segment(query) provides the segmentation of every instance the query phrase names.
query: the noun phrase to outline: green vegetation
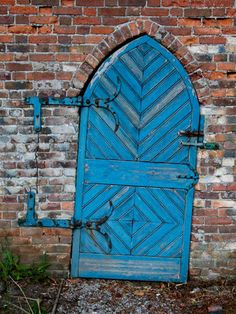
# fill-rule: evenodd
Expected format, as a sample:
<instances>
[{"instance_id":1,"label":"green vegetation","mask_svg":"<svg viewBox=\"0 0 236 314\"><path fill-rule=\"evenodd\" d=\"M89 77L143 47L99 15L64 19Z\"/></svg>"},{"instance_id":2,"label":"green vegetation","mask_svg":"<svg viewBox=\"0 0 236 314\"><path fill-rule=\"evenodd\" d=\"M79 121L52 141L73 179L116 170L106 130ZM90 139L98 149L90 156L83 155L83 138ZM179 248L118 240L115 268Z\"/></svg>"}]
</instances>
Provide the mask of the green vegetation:
<instances>
[{"instance_id":1,"label":"green vegetation","mask_svg":"<svg viewBox=\"0 0 236 314\"><path fill-rule=\"evenodd\" d=\"M19 257L14 255L13 254L12 252L7 249L1 249L0 252L0 280L7 281L8 281L10 276L15 280L18 281L27 278L29 278L34 281L42 281L48 278L47 269L49 266L49 264L47 260L47 255L44 255L41 259L39 263L36 263L29 265L22 264Z\"/></svg>"},{"instance_id":2,"label":"green vegetation","mask_svg":"<svg viewBox=\"0 0 236 314\"><path fill-rule=\"evenodd\" d=\"M9 245L7 241L3 242L5 243L0 244L0 289L2 286L2 292L4 292L4 301L2 298L3 313L9 314L10 313L16 313L43 314L47 314L46 310L42 307L40 298L31 298L27 297L22 288L20 284L19 285L20 280L26 279L32 282L39 282L44 281L48 279L48 275L47 270L49 266L47 255L43 255L39 262L28 265L21 263L20 258L12 253L9 249ZM12 284L18 287L21 295L17 295L12 296L9 289Z\"/></svg>"},{"instance_id":3,"label":"green vegetation","mask_svg":"<svg viewBox=\"0 0 236 314\"><path fill-rule=\"evenodd\" d=\"M47 254L42 257L40 262L36 264L28 265L22 264L19 257L12 254L12 252L8 250L4 250L1 252L0 263L0 279L4 281L8 280L10 275L14 280L18 281L22 279L29 278L34 281L42 281L48 278L47 269L49 266L49 264L47 260Z\"/></svg>"}]
</instances>

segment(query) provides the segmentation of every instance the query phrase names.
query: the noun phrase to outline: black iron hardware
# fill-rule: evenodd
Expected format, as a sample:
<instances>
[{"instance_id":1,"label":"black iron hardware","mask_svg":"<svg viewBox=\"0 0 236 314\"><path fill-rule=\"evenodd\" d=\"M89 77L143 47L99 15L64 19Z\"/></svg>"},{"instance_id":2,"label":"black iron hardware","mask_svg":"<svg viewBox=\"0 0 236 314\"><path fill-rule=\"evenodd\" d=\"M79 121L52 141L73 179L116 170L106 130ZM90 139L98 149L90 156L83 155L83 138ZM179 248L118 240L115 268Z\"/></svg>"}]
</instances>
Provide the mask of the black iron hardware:
<instances>
[{"instance_id":1,"label":"black iron hardware","mask_svg":"<svg viewBox=\"0 0 236 314\"><path fill-rule=\"evenodd\" d=\"M191 137L203 137L204 135L203 131L195 131L186 130L182 131L178 131L180 132L178 134L182 136Z\"/></svg>"}]
</instances>

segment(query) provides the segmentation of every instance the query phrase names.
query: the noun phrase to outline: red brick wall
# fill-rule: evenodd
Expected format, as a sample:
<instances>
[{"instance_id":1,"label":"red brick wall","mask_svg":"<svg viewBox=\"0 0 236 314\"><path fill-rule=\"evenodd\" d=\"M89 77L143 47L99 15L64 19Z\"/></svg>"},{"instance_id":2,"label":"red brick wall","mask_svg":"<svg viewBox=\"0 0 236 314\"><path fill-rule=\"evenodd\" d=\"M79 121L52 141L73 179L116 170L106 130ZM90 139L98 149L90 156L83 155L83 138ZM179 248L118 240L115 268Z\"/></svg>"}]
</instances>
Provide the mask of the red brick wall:
<instances>
[{"instance_id":1,"label":"red brick wall","mask_svg":"<svg viewBox=\"0 0 236 314\"><path fill-rule=\"evenodd\" d=\"M196 189L193 221L190 271L193 276L208 278L235 276L236 238L235 214L236 210L235 194L236 186L235 178L236 118L236 67L236 6L234 0L67 0L0 0L0 133L0 238L7 236L13 249L27 262L37 259L44 251L49 254L52 264L52 270L59 272L67 272L70 256L71 232L63 229L19 228L17 224L18 215L24 213L26 206L25 188L34 187L36 182L36 171L35 152L37 137L32 128L33 118L33 109L23 102L24 97L35 95L73 96L78 94L98 64L119 45L142 33L146 33L154 37L175 54L185 67L196 89L201 105L201 109L206 118L206 140L220 143L220 151L200 151L198 155L198 170L201 177ZM39 196L40 206L38 212L40 216L54 215L70 217L73 212L74 189L77 147L78 115L77 110L72 108L43 107L43 128L40 134L38 158L39 166Z\"/></svg>"}]
</instances>

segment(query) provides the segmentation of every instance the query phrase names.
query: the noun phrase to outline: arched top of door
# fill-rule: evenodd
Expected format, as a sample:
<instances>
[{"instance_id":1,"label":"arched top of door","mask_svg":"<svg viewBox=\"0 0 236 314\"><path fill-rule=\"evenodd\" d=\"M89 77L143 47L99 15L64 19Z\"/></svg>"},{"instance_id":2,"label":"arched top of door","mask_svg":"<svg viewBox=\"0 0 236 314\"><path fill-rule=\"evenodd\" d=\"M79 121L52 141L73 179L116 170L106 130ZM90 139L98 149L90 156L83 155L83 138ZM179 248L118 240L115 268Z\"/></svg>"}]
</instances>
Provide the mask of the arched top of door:
<instances>
[{"instance_id":1,"label":"arched top of door","mask_svg":"<svg viewBox=\"0 0 236 314\"><path fill-rule=\"evenodd\" d=\"M196 92L199 102L205 104L210 104L210 94L208 85L198 62L191 53L186 45L182 43L179 39L169 32L162 26L150 20L142 19L136 19L135 21L131 21L117 26L114 32L108 35L99 43L93 48L92 52L88 54L84 62L80 64L77 71L75 72L73 80L73 89L67 91L69 96L77 91L78 93L87 88L87 86L94 75L107 58L118 51L123 51L124 47L125 46L129 45L139 38L149 38L153 45L160 47L170 58L175 59L175 62L178 66L181 72L185 72L185 77L190 80Z\"/></svg>"},{"instance_id":2,"label":"arched top of door","mask_svg":"<svg viewBox=\"0 0 236 314\"><path fill-rule=\"evenodd\" d=\"M132 56L132 52L134 52L136 47L142 47L139 49L143 49L143 58L145 58L145 53L148 59L148 53L152 52L151 53L153 59L153 51L156 51L156 57L161 56L161 61L158 63L163 62L163 68L167 63L174 67L172 73L168 71L167 73L171 80L171 75L174 75L175 72L178 72L180 76L178 80L173 86L181 81L185 86L188 91L189 97L194 115L199 116L199 103L196 95L195 90L191 81L188 74L182 65L174 55L153 38L147 35L143 35L135 39L123 46L108 57L100 66L90 81L88 85L90 90L94 88L93 86L106 71L115 64L117 60L121 58L128 53ZM130 59L130 62L138 63L134 56L134 60ZM153 61L153 67L155 67L155 63ZM141 59L140 57L140 62L142 62ZM140 63L140 67L142 66Z\"/></svg>"}]
</instances>

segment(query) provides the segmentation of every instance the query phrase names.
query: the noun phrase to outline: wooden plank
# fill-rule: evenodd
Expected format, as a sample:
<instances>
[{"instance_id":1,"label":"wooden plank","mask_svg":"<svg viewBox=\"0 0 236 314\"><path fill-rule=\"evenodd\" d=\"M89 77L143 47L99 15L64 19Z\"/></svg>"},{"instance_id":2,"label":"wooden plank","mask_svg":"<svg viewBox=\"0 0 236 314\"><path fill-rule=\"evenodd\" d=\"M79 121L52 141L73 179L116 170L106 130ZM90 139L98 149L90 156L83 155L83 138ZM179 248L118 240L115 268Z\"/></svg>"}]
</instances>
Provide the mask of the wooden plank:
<instances>
[{"instance_id":1,"label":"wooden plank","mask_svg":"<svg viewBox=\"0 0 236 314\"><path fill-rule=\"evenodd\" d=\"M98 254L91 254L81 253L80 257L79 268L79 277L101 278L105 278L124 279L128 280L169 281L179 281L180 263L180 258L157 258L143 257L139 256L137 257L131 256L127 257L119 256L110 256Z\"/></svg>"},{"instance_id":2,"label":"wooden plank","mask_svg":"<svg viewBox=\"0 0 236 314\"><path fill-rule=\"evenodd\" d=\"M84 179L86 184L111 184L122 185L135 186L158 187L163 187L184 189L188 189L192 182L192 179L182 179L177 176L184 176L182 175L190 176L194 176L194 172L186 165L168 164L163 164L144 162L123 161L91 160L86 159L85 164L85 172Z\"/></svg>"}]
</instances>

